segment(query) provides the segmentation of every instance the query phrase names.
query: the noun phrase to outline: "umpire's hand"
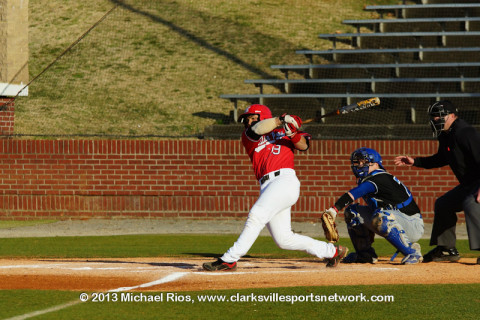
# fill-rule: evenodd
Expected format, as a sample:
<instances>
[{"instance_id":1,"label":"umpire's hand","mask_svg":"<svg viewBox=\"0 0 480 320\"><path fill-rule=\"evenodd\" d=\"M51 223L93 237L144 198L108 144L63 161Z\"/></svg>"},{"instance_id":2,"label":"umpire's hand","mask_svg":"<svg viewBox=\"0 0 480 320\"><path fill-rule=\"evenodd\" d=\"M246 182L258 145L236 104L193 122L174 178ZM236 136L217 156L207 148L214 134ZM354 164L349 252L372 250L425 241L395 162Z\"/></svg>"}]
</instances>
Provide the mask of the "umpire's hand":
<instances>
[{"instance_id":1,"label":"umpire's hand","mask_svg":"<svg viewBox=\"0 0 480 320\"><path fill-rule=\"evenodd\" d=\"M412 157L406 156L397 156L394 160L395 165L400 166L412 166L414 162L414 160Z\"/></svg>"}]
</instances>

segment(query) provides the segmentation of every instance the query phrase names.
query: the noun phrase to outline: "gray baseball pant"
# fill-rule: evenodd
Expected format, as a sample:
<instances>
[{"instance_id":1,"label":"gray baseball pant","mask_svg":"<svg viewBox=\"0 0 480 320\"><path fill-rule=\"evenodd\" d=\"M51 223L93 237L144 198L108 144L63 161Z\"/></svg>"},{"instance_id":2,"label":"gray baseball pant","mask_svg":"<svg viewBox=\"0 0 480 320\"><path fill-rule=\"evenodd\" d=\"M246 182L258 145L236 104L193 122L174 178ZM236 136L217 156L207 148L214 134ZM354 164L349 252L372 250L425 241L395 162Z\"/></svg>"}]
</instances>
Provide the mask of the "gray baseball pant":
<instances>
[{"instance_id":1,"label":"gray baseball pant","mask_svg":"<svg viewBox=\"0 0 480 320\"><path fill-rule=\"evenodd\" d=\"M456 238L456 234L457 212L464 211L470 248L472 250L480 250L480 203L476 203L476 192L479 187L478 185L466 187L468 186L459 185L438 198L435 203L435 209L434 220L431 237L430 245L444 246L448 248L455 248Z\"/></svg>"}]
</instances>

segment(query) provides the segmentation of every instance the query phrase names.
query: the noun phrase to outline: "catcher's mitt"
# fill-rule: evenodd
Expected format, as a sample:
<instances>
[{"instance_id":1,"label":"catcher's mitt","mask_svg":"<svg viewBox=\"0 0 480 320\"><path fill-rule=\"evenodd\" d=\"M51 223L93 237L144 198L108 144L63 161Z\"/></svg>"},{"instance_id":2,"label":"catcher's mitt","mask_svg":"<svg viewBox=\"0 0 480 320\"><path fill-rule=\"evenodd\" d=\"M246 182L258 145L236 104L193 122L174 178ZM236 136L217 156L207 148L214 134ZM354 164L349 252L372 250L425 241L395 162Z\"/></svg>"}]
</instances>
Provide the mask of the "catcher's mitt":
<instances>
[{"instance_id":1,"label":"catcher's mitt","mask_svg":"<svg viewBox=\"0 0 480 320\"><path fill-rule=\"evenodd\" d=\"M325 237L328 241L334 243L338 241L339 239L339 235L337 227L334 219L328 212L324 212L321 217L322 226L324 231Z\"/></svg>"}]
</instances>

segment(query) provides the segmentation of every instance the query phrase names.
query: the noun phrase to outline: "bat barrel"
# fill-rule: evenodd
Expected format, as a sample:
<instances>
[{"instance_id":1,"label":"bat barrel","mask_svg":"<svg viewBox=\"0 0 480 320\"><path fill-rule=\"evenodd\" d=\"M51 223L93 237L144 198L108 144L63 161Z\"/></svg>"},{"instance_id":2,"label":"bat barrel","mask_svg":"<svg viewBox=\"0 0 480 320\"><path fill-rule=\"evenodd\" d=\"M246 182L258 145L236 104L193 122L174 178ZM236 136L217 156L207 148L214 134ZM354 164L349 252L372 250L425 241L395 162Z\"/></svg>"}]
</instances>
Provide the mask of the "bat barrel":
<instances>
[{"instance_id":1,"label":"bat barrel","mask_svg":"<svg viewBox=\"0 0 480 320\"><path fill-rule=\"evenodd\" d=\"M313 122L326 117L338 115L358 111L376 106L380 104L380 99L377 97L376 97L365 100L345 106L316 118L306 119L308 120L303 121L304 124Z\"/></svg>"}]
</instances>

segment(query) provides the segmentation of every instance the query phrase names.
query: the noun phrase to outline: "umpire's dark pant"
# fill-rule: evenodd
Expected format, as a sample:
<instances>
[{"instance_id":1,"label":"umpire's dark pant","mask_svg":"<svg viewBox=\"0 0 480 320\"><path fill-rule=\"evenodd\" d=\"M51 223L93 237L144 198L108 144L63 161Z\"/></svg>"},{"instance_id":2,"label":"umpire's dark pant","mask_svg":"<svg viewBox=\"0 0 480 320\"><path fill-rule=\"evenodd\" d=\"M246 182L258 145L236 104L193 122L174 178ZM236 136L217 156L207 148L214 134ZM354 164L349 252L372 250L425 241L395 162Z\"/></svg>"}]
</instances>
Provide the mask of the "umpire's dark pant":
<instances>
[{"instance_id":1,"label":"umpire's dark pant","mask_svg":"<svg viewBox=\"0 0 480 320\"><path fill-rule=\"evenodd\" d=\"M435 209L434 220L431 237L430 245L437 245L451 248L455 247L456 239L456 227L457 217L456 213L464 211L470 247L471 250L480 250L480 203L476 203L476 192L479 186L471 187L467 187L460 185L438 198L435 203Z\"/></svg>"}]
</instances>

